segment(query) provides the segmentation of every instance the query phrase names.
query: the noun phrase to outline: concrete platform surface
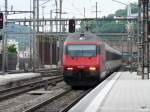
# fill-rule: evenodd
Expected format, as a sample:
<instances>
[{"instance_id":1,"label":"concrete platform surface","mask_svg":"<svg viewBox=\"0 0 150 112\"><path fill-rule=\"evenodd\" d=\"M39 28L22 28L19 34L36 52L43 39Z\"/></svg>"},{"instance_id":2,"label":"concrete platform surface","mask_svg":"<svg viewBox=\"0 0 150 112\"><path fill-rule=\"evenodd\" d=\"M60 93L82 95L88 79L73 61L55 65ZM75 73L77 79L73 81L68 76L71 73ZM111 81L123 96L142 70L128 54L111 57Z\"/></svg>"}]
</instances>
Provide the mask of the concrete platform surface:
<instances>
[{"instance_id":1,"label":"concrete platform surface","mask_svg":"<svg viewBox=\"0 0 150 112\"><path fill-rule=\"evenodd\" d=\"M71 109L70 108L69 112L150 112L150 80L142 80L140 75L138 77L136 72L119 72L115 74L114 74L113 78L107 80L102 83L99 85L87 95L77 104ZM105 84L105 87L103 83L106 82L107 81L107 84Z\"/></svg>"},{"instance_id":2,"label":"concrete platform surface","mask_svg":"<svg viewBox=\"0 0 150 112\"><path fill-rule=\"evenodd\" d=\"M40 75L40 73L20 73L18 74L10 74L0 75L0 85L4 85L8 83L17 81L22 80L30 79L35 77L39 77Z\"/></svg>"}]
</instances>

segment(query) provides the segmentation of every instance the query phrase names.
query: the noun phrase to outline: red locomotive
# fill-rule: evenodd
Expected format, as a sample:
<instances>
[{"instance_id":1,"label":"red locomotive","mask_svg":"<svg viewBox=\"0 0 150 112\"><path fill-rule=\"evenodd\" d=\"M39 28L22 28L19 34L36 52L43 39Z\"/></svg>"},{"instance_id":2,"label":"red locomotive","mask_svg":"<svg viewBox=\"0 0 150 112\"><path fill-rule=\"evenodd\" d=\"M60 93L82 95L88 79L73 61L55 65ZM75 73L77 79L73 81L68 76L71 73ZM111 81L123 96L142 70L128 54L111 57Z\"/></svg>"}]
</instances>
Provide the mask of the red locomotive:
<instances>
[{"instance_id":1,"label":"red locomotive","mask_svg":"<svg viewBox=\"0 0 150 112\"><path fill-rule=\"evenodd\" d=\"M86 32L88 33L76 33L70 34L67 38L64 43L63 62L63 71L64 79L66 83L72 86L92 86L98 84L102 78L104 78L108 73L113 71L119 67L120 67L121 63L121 53L118 51L112 48L105 43L103 43L100 39L100 38L93 34Z\"/></svg>"}]
</instances>

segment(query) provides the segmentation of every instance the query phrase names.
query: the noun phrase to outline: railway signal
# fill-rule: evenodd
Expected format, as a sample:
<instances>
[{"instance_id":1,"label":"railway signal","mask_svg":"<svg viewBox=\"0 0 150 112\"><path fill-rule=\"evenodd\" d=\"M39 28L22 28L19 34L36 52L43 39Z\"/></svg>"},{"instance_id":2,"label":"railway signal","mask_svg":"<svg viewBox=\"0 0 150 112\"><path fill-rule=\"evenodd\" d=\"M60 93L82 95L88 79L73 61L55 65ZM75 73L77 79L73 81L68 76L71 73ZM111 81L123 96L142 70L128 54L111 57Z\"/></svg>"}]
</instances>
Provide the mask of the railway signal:
<instances>
[{"instance_id":1,"label":"railway signal","mask_svg":"<svg viewBox=\"0 0 150 112\"><path fill-rule=\"evenodd\" d=\"M3 29L3 13L0 13L0 29Z\"/></svg>"},{"instance_id":2,"label":"railway signal","mask_svg":"<svg viewBox=\"0 0 150 112\"><path fill-rule=\"evenodd\" d=\"M70 19L69 22L69 31L70 33L74 33L75 31L75 20L74 19Z\"/></svg>"}]
</instances>

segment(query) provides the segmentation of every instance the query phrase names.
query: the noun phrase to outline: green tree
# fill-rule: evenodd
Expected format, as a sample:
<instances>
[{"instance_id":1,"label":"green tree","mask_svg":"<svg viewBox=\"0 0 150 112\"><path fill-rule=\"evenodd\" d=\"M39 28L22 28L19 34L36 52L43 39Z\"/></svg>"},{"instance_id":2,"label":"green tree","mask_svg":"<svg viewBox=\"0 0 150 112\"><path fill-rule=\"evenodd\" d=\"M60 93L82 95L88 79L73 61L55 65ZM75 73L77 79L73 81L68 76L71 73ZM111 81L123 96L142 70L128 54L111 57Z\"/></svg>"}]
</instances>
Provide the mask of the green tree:
<instances>
[{"instance_id":1,"label":"green tree","mask_svg":"<svg viewBox=\"0 0 150 112\"><path fill-rule=\"evenodd\" d=\"M121 32L119 33L123 32L126 32L126 26L127 22L125 21L126 22L111 21L93 21L95 20L88 22L88 26L91 32L103 32L107 33L106 32L114 33ZM127 6L125 9L121 9L116 11L115 14L110 14L105 18L111 18L109 19L116 17L126 17L127 15ZM133 3L129 4L131 5L131 13L138 13L138 7L137 3ZM81 32L85 31L85 26L87 26L87 23L82 21L80 24L81 27L79 31L83 31ZM135 31L136 33L136 28Z\"/></svg>"},{"instance_id":2,"label":"green tree","mask_svg":"<svg viewBox=\"0 0 150 112\"><path fill-rule=\"evenodd\" d=\"M125 24L120 22L110 22L103 24L103 26L102 26L100 31L105 33L109 32L110 33L116 33L120 32L121 33L125 32L125 28L126 28Z\"/></svg>"},{"instance_id":3,"label":"green tree","mask_svg":"<svg viewBox=\"0 0 150 112\"><path fill-rule=\"evenodd\" d=\"M126 17L127 16L127 12L126 9L119 9L121 10L117 10L115 13L115 16L118 17Z\"/></svg>"},{"instance_id":4,"label":"green tree","mask_svg":"<svg viewBox=\"0 0 150 112\"><path fill-rule=\"evenodd\" d=\"M7 48L9 53L17 53L17 49L15 44L13 44L11 45Z\"/></svg>"}]
</instances>

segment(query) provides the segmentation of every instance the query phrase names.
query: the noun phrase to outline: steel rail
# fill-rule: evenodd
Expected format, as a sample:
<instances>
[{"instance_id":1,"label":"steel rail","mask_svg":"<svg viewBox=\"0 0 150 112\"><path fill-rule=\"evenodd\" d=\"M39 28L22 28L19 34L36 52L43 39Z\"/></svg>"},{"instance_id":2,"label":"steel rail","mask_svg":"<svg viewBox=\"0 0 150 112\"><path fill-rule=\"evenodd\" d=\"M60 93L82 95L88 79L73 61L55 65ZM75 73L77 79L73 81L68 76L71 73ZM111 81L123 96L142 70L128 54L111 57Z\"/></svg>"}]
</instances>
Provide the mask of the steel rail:
<instances>
[{"instance_id":1,"label":"steel rail","mask_svg":"<svg viewBox=\"0 0 150 112\"><path fill-rule=\"evenodd\" d=\"M14 87L3 90L0 90L0 101L7 99L11 97L15 97L13 96L24 93L28 91L36 89L44 86L44 82L47 81L48 81L48 85L53 84L51 85L55 85L52 83L56 83L59 82L63 80L63 77L62 79L63 76L57 76L59 77L55 77L50 79L46 79L38 81L33 82L31 83L25 84L21 86Z\"/></svg>"},{"instance_id":2,"label":"steel rail","mask_svg":"<svg viewBox=\"0 0 150 112\"><path fill-rule=\"evenodd\" d=\"M69 104L59 111L60 112L66 112L70 109L77 103L86 95L93 89L90 89L88 90L84 92L82 92L84 93L79 96Z\"/></svg>"}]
</instances>

